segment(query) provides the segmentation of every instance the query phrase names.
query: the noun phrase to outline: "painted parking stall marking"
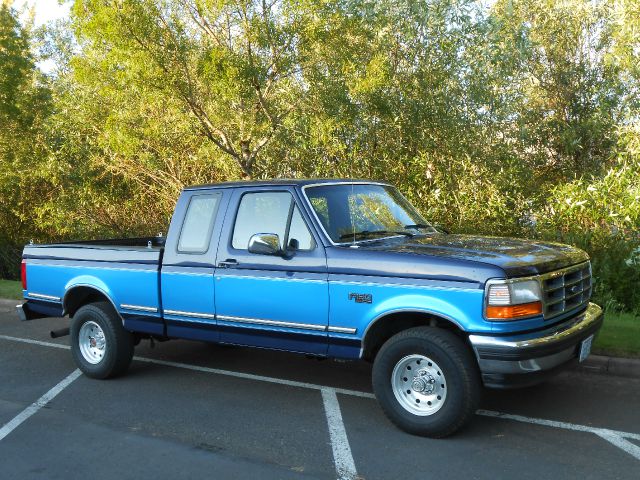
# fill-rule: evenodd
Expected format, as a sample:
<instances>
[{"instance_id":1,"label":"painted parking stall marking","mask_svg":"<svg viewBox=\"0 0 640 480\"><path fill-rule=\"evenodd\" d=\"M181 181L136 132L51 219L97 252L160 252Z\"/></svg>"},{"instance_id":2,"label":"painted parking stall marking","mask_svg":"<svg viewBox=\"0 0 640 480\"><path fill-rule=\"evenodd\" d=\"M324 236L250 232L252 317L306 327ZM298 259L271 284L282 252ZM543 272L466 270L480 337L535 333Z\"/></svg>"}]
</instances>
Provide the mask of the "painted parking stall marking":
<instances>
[{"instance_id":1,"label":"painted parking stall marking","mask_svg":"<svg viewBox=\"0 0 640 480\"><path fill-rule=\"evenodd\" d=\"M226 376L316 390L321 391L330 432L335 465L339 480L357 478L357 474L337 400L337 394L373 399L375 398L372 393L332 387L309 383L276 378L182 363L135 356L134 360L146 363ZM603 428L582 425L486 410L479 410L475 413L481 416L532 424L553 428L576 431L594 434L640 461L640 448L629 440L640 441L640 433L625 432ZM70 346L24 338L0 335L0 340L10 341L55 348L70 349ZM77 376L68 382L70 383L81 374L78 370ZM75 371L68 377L61 384L74 375ZM34 414L37 409L29 415L25 419ZM12 428L16 428L23 420Z\"/></svg>"},{"instance_id":2,"label":"painted parking stall marking","mask_svg":"<svg viewBox=\"0 0 640 480\"><path fill-rule=\"evenodd\" d=\"M301 388L320 390L327 388L331 388L335 393L365 398L376 399L373 393L357 391L353 390L329 387L322 385L251 374L183 363L148 358L144 357L134 356L133 359L140 362L172 367L207 373L234 377L244 379L278 384ZM0 340L4 340L69 350L71 346L48 342L10 336L0 335Z\"/></svg>"},{"instance_id":3,"label":"painted parking stall marking","mask_svg":"<svg viewBox=\"0 0 640 480\"><path fill-rule=\"evenodd\" d=\"M28 407L2 427L0 430L0 442L15 429L46 405L81 375L81 371L77 369L70 374Z\"/></svg>"},{"instance_id":4,"label":"painted parking stall marking","mask_svg":"<svg viewBox=\"0 0 640 480\"><path fill-rule=\"evenodd\" d=\"M523 416L484 410L479 410L475 413L479 415L496 418L500 418L519 422L532 424L568 430L577 431L595 434L620 449L640 460L640 448L626 439L640 440L640 434L618 431L602 428L593 427L557 421L533 418Z\"/></svg>"},{"instance_id":5,"label":"painted parking stall marking","mask_svg":"<svg viewBox=\"0 0 640 480\"><path fill-rule=\"evenodd\" d=\"M309 383L263 376L175 362L159 360L142 357L134 356L134 360L145 363L184 369L194 371L250 380L284 385L299 388L318 390L322 393L323 401L329 432L336 471L338 480L352 480L357 478L357 473L345 429L336 393L365 398L375 399L374 395L370 393L331 387ZM0 335L0 340L4 340L35 345L69 350L71 346L23 338ZM80 375L81 371L75 370L78 374L72 381ZM13 427L18 427L19 423Z\"/></svg>"},{"instance_id":6,"label":"painted parking stall marking","mask_svg":"<svg viewBox=\"0 0 640 480\"><path fill-rule=\"evenodd\" d=\"M328 388L323 388L321 391L328 424L336 472L339 480L352 480L356 478L357 474L355 465L348 440L338 400L335 390Z\"/></svg>"},{"instance_id":7,"label":"painted parking stall marking","mask_svg":"<svg viewBox=\"0 0 640 480\"><path fill-rule=\"evenodd\" d=\"M28 339L3 335L0 335L0 339L17 342L48 347L70 350L70 346L66 345L56 344L56 343L40 341L32 339Z\"/></svg>"}]
</instances>

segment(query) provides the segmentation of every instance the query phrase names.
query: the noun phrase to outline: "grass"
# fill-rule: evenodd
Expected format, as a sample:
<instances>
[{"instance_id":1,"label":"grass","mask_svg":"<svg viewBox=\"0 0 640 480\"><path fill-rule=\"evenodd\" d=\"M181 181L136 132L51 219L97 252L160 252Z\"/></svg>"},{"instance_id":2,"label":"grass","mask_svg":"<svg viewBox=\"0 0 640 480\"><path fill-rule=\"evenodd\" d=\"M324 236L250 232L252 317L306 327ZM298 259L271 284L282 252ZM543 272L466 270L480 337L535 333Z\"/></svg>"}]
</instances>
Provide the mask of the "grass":
<instances>
[{"instance_id":1,"label":"grass","mask_svg":"<svg viewBox=\"0 0 640 480\"><path fill-rule=\"evenodd\" d=\"M603 326L593 346L593 353L622 357L640 358L640 316L636 316L630 313L606 312ZM20 281L0 280L0 298L6 298L18 300L22 298L22 289Z\"/></svg>"},{"instance_id":2,"label":"grass","mask_svg":"<svg viewBox=\"0 0 640 480\"><path fill-rule=\"evenodd\" d=\"M20 282L16 281L6 280L0 279L0 298L11 299L15 299L17 300L22 299L22 286Z\"/></svg>"},{"instance_id":3,"label":"grass","mask_svg":"<svg viewBox=\"0 0 640 480\"><path fill-rule=\"evenodd\" d=\"M640 358L640 317L630 313L606 312L604 323L597 337L593 346L593 353L621 357L625 357Z\"/></svg>"}]
</instances>

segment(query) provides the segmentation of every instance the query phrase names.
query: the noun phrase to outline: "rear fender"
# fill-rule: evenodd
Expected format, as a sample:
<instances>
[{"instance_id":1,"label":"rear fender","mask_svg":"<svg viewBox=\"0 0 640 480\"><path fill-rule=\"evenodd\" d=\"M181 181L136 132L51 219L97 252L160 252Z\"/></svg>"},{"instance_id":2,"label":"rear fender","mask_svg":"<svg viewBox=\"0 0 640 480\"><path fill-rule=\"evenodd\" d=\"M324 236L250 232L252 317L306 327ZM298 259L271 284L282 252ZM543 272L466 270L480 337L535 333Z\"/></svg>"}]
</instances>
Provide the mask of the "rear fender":
<instances>
[{"instance_id":1,"label":"rear fender","mask_svg":"<svg viewBox=\"0 0 640 480\"><path fill-rule=\"evenodd\" d=\"M103 297L110 302L116 313L120 316L114 297L113 293L105 283L96 277L88 275L84 275L82 276L76 277L70 281L65 285L65 293L63 299L63 306L64 314L73 314L77 308L74 309L73 301L75 294L79 293L80 289L85 289L94 290L99 295Z\"/></svg>"}]
</instances>

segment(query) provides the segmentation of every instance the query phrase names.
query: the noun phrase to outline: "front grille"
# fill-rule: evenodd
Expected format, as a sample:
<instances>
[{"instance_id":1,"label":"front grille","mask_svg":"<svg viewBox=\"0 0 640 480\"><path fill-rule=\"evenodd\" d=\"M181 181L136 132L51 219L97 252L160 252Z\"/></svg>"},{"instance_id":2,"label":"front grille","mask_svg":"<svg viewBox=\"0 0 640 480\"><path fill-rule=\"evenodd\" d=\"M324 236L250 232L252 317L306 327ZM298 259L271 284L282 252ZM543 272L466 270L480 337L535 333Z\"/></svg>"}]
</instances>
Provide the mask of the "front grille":
<instances>
[{"instance_id":1,"label":"front grille","mask_svg":"<svg viewBox=\"0 0 640 480\"><path fill-rule=\"evenodd\" d=\"M574 309L581 306L586 306L590 298L592 290L591 267L589 261L582 264L547 274L542 275L542 287L544 311L543 312L545 319L553 318L563 313Z\"/></svg>"}]
</instances>

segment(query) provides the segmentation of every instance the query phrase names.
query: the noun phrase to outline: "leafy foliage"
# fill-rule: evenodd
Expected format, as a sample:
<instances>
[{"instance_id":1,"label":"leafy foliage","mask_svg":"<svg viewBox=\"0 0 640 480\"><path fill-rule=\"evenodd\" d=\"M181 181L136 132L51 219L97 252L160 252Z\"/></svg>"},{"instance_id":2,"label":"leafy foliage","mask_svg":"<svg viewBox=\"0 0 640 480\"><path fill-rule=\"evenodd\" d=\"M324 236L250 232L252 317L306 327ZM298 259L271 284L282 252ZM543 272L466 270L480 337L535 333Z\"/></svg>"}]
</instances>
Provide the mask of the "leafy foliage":
<instances>
[{"instance_id":1,"label":"leafy foliage","mask_svg":"<svg viewBox=\"0 0 640 480\"><path fill-rule=\"evenodd\" d=\"M139 234L166 231L175 199L184 185L244 178L295 177L365 177L396 183L426 217L452 231L553 239L580 245L592 254L598 300L613 308L640 309L640 266L635 255L639 246L640 96L640 14L638 0L498 0L490 3L460 0L75 0L70 21L51 26L41 35L18 23L15 12L5 5L0 13L0 221L0 251L14 251L0 262L12 265L17 245L32 237L39 241L66 238ZM58 69L43 77L34 64L39 55L54 56ZM34 35L43 47L35 49Z\"/></svg>"},{"instance_id":2,"label":"leafy foliage","mask_svg":"<svg viewBox=\"0 0 640 480\"><path fill-rule=\"evenodd\" d=\"M20 25L11 9L4 2L0 7L0 226L0 275L7 275L15 266L8 270L6 264L17 265L18 251L17 246L29 232L25 222L32 214L30 198L50 198L49 185L38 163L33 163L33 158L42 158L43 145L40 141L44 131L44 122L50 111L50 104L48 90L39 86L37 81L38 75L30 49L30 40L28 32Z\"/></svg>"}]
</instances>

